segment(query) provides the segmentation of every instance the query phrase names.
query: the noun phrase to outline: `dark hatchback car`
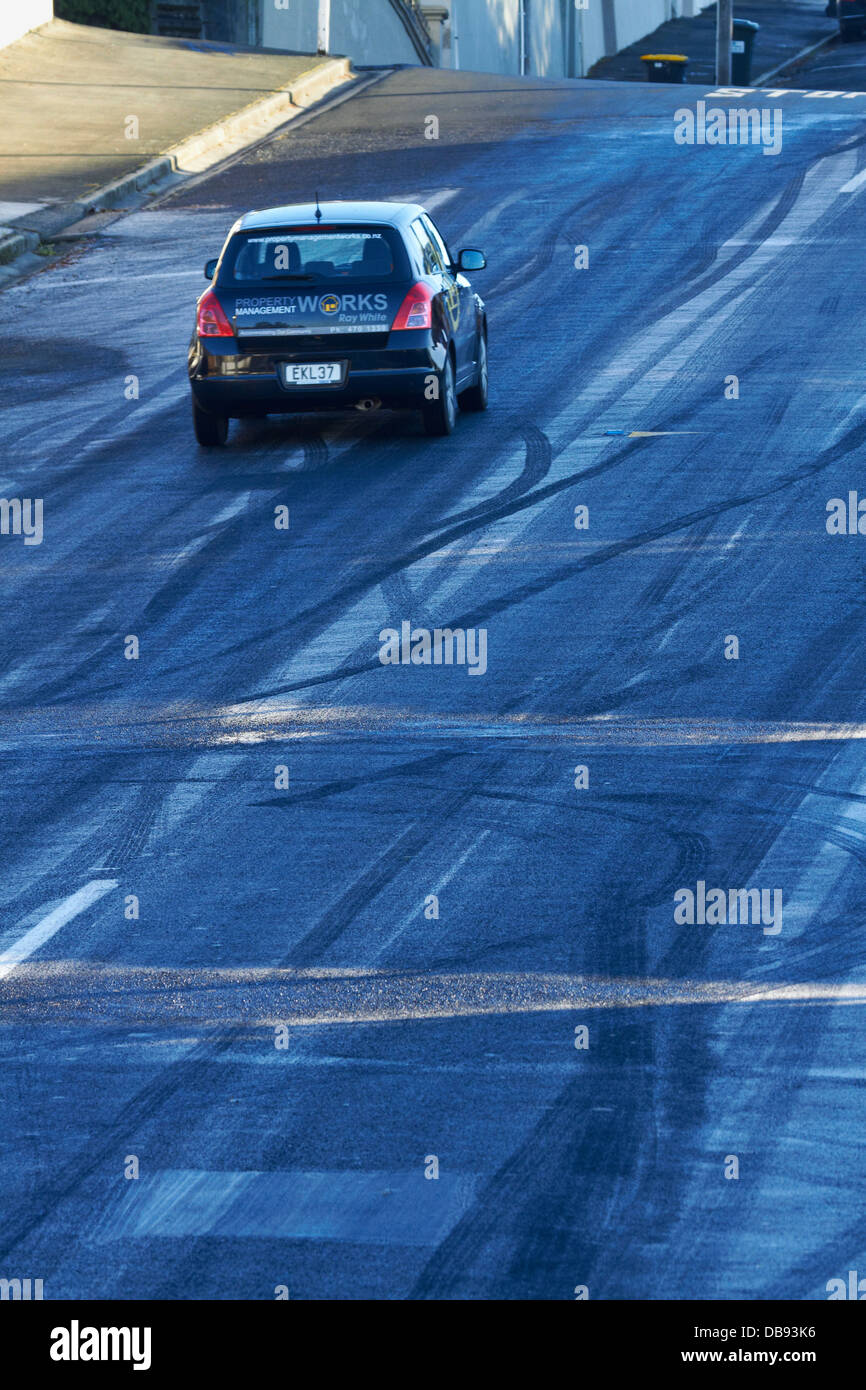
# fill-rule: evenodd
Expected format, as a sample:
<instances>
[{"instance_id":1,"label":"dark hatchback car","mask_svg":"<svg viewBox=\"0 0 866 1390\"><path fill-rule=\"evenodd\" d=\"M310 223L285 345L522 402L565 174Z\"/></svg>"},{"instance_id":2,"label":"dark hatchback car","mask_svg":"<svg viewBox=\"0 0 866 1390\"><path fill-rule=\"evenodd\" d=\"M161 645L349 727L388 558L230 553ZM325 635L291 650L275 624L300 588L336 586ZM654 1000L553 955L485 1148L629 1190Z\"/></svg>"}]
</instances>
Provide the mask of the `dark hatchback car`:
<instances>
[{"instance_id":1,"label":"dark hatchback car","mask_svg":"<svg viewBox=\"0 0 866 1390\"><path fill-rule=\"evenodd\" d=\"M421 205L383 202L334 202L273 208L245 214L231 229L219 258L204 267L213 284L199 299L188 361L196 438L204 446L225 444L231 417L377 407L420 410L428 433L443 436L454 428L458 407L479 412L487 406L487 323L485 305L462 272L483 269L487 261L480 251L466 248L454 260L441 234Z\"/></svg>"}]
</instances>

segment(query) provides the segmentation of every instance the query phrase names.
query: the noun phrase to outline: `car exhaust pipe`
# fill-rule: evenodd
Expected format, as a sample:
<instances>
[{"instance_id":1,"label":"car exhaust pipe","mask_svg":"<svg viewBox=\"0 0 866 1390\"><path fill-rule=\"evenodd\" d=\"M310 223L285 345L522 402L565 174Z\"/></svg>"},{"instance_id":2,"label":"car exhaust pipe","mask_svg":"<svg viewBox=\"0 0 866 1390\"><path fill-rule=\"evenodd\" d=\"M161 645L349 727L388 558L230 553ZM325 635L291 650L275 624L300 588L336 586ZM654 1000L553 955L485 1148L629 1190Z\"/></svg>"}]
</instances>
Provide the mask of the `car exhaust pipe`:
<instances>
[{"instance_id":1,"label":"car exhaust pipe","mask_svg":"<svg viewBox=\"0 0 866 1390\"><path fill-rule=\"evenodd\" d=\"M381 407L382 402L380 398L373 397L369 398L364 398L355 403L355 408L363 412L375 410Z\"/></svg>"}]
</instances>

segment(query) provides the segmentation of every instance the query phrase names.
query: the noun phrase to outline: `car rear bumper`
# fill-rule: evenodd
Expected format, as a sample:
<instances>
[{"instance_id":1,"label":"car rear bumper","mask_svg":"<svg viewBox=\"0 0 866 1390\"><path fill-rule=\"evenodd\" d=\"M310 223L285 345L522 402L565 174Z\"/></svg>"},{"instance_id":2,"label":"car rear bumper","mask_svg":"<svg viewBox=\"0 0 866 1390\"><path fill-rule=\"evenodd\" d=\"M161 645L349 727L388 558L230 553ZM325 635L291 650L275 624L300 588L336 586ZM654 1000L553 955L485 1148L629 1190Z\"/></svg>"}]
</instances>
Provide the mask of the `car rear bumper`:
<instances>
[{"instance_id":1,"label":"car rear bumper","mask_svg":"<svg viewBox=\"0 0 866 1390\"><path fill-rule=\"evenodd\" d=\"M191 390L197 403L208 412L235 417L250 414L275 414L324 410L339 410L374 401L391 408L420 408L431 378L444 368L445 348L430 341L428 334L411 334L412 338L427 338L425 343L393 349L354 351L279 352L248 354L238 352L238 341L226 338L224 344L194 339L190 349L189 372ZM283 386L279 376L280 362L336 361L348 362L343 384L302 387Z\"/></svg>"},{"instance_id":2,"label":"car rear bumper","mask_svg":"<svg viewBox=\"0 0 866 1390\"><path fill-rule=\"evenodd\" d=\"M235 416L260 413L275 414L317 410L338 410L374 401L391 408L420 408L432 369L428 367L395 371L351 372L344 386L337 387L283 388L274 375L263 377L246 376L217 379L190 379L193 396L201 407L213 413Z\"/></svg>"}]
</instances>

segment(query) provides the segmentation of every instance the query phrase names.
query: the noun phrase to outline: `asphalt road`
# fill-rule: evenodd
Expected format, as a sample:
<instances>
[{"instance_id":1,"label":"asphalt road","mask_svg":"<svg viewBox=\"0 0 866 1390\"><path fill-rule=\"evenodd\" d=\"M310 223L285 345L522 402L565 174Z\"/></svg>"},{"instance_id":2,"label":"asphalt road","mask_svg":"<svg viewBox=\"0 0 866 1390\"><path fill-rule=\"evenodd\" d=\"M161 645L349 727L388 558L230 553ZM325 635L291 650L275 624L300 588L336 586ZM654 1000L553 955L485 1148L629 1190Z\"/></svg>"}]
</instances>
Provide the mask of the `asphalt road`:
<instances>
[{"instance_id":1,"label":"asphalt road","mask_svg":"<svg viewBox=\"0 0 866 1390\"><path fill-rule=\"evenodd\" d=\"M859 90L866 88L866 38L842 41L838 37L832 44L816 53L805 63L778 79L779 86L788 88L804 86L808 89L832 91Z\"/></svg>"},{"instance_id":2,"label":"asphalt road","mask_svg":"<svg viewBox=\"0 0 866 1390\"><path fill-rule=\"evenodd\" d=\"M535 1299L826 1298L826 1281L866 1267L864 966L866 538L826 532L827 502L862 486L866 318L859 262L866 231L866 161L866 100L755 99L784 111L783 150L677 145L672 134L682 91L634 84L555 83L407 69L105 234L4 294L2 496L44 499L43 543L0 535L0 746L2 750L0 1276L43 1278L46 1297L313 1299ZM475 279L490 308L491 409L437 442L411 417L373 413L237 424L222 456L197 451L189 417L184 355L202 267L241 210L310 196L426 199L454 245L482 245L490 268ZM381 665L378 633L402 623L487 629L488 670ZM782 926L678 923L674 894L701 884L782 892Z\"/></svg>"}]
</instances>

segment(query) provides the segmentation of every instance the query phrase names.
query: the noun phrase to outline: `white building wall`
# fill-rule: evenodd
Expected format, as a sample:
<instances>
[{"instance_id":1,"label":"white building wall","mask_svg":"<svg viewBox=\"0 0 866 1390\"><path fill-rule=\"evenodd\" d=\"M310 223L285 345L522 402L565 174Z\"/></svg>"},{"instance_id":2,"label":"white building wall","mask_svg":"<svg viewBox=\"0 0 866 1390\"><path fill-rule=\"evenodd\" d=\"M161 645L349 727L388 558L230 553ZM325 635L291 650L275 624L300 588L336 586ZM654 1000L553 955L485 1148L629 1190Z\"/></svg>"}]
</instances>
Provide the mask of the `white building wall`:
<instances>
[{"instance_id":1,"label":"white building wall","mask_svg":"<svg viewBox=\"0 0 866 1390\"><path fill-rule=\"evenodd\" d=\"M0 0L0 48L12 43L30 30L48 22L53 19L53 0Z\"/></svg>"},{"instance_id":2,"label":"white building wall","mask_svg":"<svg viewBox=\"0 0 866 1390\"><path fill-rule=\"evenodd\" d=\"M583 75L598 60L632 44L673 17L695 15L715 0L586 0L584 9L574 0L518 0L440 0L450 11L451 43L442 53L442 66L454 66L453 53L457 52L461 69L510 73L520 73L520 13L525 9L526 70L530 75L559 78L570 74ZM574 50L569 60L569 42Z\"/></svg>"},{"instance_id":3,"label":"white building wall","mask_svg":"<svg viewBox=\"0 0 866 1390\"><path fill-rule=\"evenodd\" d=\"M528 9L528 72L533 75L542 75L553 78L568 76L568 63L567 48L569 28L568 4L563 5L555 0L536 0Z\"/></svg>"},{"instance_id":4,"label":"white building wall","mask_svg":"<svg viewBox=\"0 0 866 1390\"><path fill-rule=\"evenodd\" d=\"M696 14L714 0L421 0L422 7L450 11L441 28L440 64L444 67L518 75L521 71L522 46L527 74L553 78L584 74L600 59L632 44L674 16ZM357 65L419 62L418 55L388 0L331 0L331 52L348 55ZM316 49L318 0L262 0L262 45L310 52Z\"/></svg>"},{"instance_id":5,"label":"white building wall","mask_svg":"<svg viewBox=\"0 0 866 1390\"><path fill-rule=\"evenodd\" d=\"M403 25L387 0L331 0L330 52L347 56L357 65L419 63L418 55ZM291 0L284 6L273 0L262 0L261 46L315 53L317 45L318 0Z\"/></svg>"},{"instance_id":6,"label":"white building wall","mask_svg":"<svg viewBox=\"0 0 866 1390\"><path fill-rule=\"evenodd\" d=\"M450 0L450 20L445 20L441 66L480 71L518 73L520 56L519 0L460 0ZM448 5L448 0L443 0L443 6Z\"/></svg>"}]
</instances>

